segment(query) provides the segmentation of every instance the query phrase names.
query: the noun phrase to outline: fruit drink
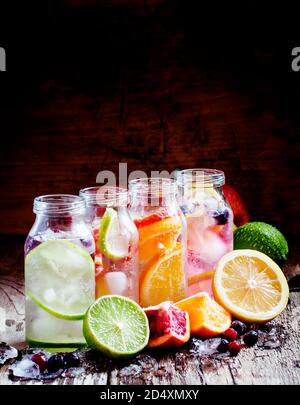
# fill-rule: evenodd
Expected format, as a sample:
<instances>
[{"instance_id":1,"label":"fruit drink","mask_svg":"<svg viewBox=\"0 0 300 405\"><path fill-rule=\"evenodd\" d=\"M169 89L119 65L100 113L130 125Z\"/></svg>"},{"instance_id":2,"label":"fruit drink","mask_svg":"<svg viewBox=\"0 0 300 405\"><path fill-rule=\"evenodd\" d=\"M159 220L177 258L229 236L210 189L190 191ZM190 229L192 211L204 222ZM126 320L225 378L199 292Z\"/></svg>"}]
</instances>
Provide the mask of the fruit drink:
<instances>
[{"instance_id":1,"label":"fruit drink","mask_svg":"<svg viewBox=\"0 0 300 405\"><path fill-rule=\"evenodd\" d=\"M187 245L188 267L188 288L189 296L201 291L205 291L212 295L212 276L216 265L220 258L233 249L233 215L230 207L223 194L221 187L225 182L224 172L210 169L191 169L179 172L177 179L180 191L181 201L181 208L184 213L187 223Z\"/></svg>"},{"instance_id":2,"label":"fruit drink","mask_svg":"<svg viewBox=\"0 0 300 405\"><path fill-rule=\"evenodd\" d=\"M92 231L94 237L96 248L94 260L95 264L96 292L96 297L112 294L116 294L126 296L138 302L139 298L138 283L138 235L136 227L129 215L127 207L128 203L128 193L126 189L115 187L92 187L81 190L80 194L84 199L86 203L86 221Z\"/></svg>"},{"instance_id":3,"label":"fruit drink","mask_svg":"<svg viewBox=\"0 0 300 405\"><path fill-rule=\"evenodd\" d=\"M36 219L25 242L25 275L26 317L26 339L31 346L48 347L76 347L85 345L85 340L82 333L82 319L85 312L95 298L95 289L93 256L95 247L93 237L84 221L85 203L79 196L65 195L48 195L35 198L34 203L34 211L36 215Z\"/></svg>"},{"instance_id":4,"label":"fruit drink","mask_svg":"<svg viewBox=\"0 0 300 405\"><path fill-rule=\"evenodd\" d=\"M132 180L129 184L131 196L131 204L130 211L139 232L139 278L140 304L144 307L155 305L167 300L176 301L183 299L186 295L186 223L176 198L177 186L174 180L158 178Z\"/></svg>"}]
</instances>

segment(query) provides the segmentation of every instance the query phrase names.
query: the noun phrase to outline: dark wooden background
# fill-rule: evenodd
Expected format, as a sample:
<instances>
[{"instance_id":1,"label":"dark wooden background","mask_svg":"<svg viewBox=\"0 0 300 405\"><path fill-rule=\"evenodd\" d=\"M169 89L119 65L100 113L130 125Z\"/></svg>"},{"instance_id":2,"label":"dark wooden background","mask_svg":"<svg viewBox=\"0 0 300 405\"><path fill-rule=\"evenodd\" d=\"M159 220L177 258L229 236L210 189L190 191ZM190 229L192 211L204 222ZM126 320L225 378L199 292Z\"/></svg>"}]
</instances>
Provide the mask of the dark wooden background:
<instances>
[{"instance_id":1,"label":"dark wooden background","mask_svg":"<svg viewBox=\"0 0 300 405\"><path fill-rule=\"evenodd\" d=\"M252 219L264 220L277 226L291 238L299 233L299 199L300 73L291 70L291 49L300 44L296 11L288 1L262 5L260 1L232 2L210 2L175 0L148 0L114 1L81 0L53 1L15 2L0 6L0 45L7 50L7 72L0 74L0 131L1 135L0 164L0 234L26 234L33 222L32 203L34 196L46 193L76 193L82 187L95 184L97 172L106 169L117 171L119 162L128 162L128 170L170 170L197 166L224 169L228 183L236 187L248 203Z\"/></svg>"}]
</instances>

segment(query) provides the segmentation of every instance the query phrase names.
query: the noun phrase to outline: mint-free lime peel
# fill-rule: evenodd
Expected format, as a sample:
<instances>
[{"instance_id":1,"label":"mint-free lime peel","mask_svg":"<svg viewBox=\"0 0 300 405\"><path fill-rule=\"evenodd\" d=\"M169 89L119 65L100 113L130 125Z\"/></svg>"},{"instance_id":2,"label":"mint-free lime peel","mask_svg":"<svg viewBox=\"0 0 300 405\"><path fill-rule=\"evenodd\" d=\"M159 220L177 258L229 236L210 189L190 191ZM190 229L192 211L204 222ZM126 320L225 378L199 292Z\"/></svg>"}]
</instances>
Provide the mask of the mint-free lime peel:
<instances>
[{"instance_id":1,"label":"mint-free lime peel","mask_svg":"<svg viewBox=\"0 0 300 405\"><path fill-rule=\"evenodd\" d=\"M116 358L127 358L135 355L142 351L147 344L149 339L149 326L147 316L141 307L134 301L126 297L115 295L109 295L100 298L90 306L84 318L83 325L83 333L89 347L100 351L109 357Z\"/></svg>"}]
</instances>

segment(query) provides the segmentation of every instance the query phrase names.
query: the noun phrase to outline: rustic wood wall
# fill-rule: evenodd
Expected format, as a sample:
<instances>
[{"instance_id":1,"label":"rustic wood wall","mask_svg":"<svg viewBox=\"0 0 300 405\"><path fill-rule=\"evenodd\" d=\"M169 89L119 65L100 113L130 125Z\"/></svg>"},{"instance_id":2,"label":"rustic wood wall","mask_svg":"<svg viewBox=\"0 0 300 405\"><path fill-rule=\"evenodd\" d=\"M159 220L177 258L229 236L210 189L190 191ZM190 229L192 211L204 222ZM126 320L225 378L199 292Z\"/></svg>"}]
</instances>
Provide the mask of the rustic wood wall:
<instances>
[{"instance_id":1,"label":"rustic wood wall","mask_svg":"<svg viewBox=\"0 0 300 405\"><path fill-rule=\"evenodd\" d=\"M124 1L69 0L23 4L15 22L19 33L15 37L9 19L5 26L8 33L4 40L8 56L6 77L0 76L1 159L0 198L0 233L26 233L33 222L32 202L35 195L47 193L75 193L82 187L94 184L98 171L106 169L117 171L119 162L128 162L128 171L139 169L147 171L201 166L224 169L228 182L237 187L247 201L253 219L260 219L274 224L290 235L299 234L299 134L300 74L291 71L291 49L296 46L293 28L293 11L276 6L262 6L259 1L246 2L243 7L234 2L219 5L193 1L146 0ZM289 28L283 31L278 28L285 18L289 18ZM33 9L39 18L31 16Z\"/></svg>"}]
</instances>

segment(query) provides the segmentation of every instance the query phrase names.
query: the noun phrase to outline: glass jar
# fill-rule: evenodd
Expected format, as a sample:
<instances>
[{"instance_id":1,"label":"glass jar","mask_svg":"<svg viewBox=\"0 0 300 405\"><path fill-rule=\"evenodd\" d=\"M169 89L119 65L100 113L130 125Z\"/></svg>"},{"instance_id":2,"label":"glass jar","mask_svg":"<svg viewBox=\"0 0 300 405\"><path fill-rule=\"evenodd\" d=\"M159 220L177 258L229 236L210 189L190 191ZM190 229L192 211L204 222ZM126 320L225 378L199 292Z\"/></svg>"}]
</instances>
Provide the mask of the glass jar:
<instances>
[{"instance_id":1,"label":"glass jar","mask_svg":"<svg viewBox=\"0 0 300 405\"><path fill-rule=\"evenodd\" d=\"M26 339L31 346L48 347L76 347L86 345L82 332L82 317L87 308L95 299L95 287L93 257L95 246L93 236L84 221L85 205L84 200L77 196L59 194L39 196L34 199L33 211L36 215L35 221L26 239L24 248L25 258L26 329Z\"/></svg>"},{"instance_id":2,"label":"glass jar","mask_svg":"<svg viewBox=\"0 0 300 405\"><path fill-rule=\"evenodd\" d=\"M178 301L186 297L187 280L186 275L186 222L177 200L177 186L175 181L167 178L143 178L130 181L129 186L131 200L130 211L139 232L139 261L140 283L140 304L144 307L155 305L167 300Z\"/></svg>"},{"instance_id":3,"label":"glass jar","mask_svg":"<svg viewBox=\"0 0 300 405\"><path fill-rule=\"evenodd\" d=\"M102 187L91 187L80 190L80 196L85 199L86 207L86 222L92 231L96 245L95 261L96 275L96 297L111 294L116 294L126 296L138 302L139 301L138 276L138 235L136 227L128 213L128 193L126 189L115 187L104 186Z\"/></svg>"},{"instance_id":4,"label":"glass jar","mask_svg":"<svg viewBox=\"0 0 300 405\"><path fill-rule=\"evenodd\" d=\"M181 208L185 215L187 222L187 245L189 288L189 296L200 291L205 291L212 295L212 277L216 264L222 256L233 249L233 213L222 191L222 186L225 182L225 177L223 172L219 170L209 169L187 169L178 173L177 178L180 194L180 201Z\"/></svg>"}]
</instances>

